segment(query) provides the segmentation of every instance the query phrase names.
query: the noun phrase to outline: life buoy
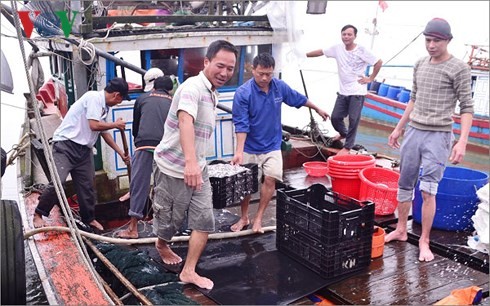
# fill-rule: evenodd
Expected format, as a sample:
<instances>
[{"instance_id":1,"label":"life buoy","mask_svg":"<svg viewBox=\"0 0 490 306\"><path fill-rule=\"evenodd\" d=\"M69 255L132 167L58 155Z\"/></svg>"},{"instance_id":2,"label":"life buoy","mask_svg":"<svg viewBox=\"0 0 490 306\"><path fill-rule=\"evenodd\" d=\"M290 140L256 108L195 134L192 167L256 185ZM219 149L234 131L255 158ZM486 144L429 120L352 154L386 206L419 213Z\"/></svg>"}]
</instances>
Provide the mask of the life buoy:
<instances>
[{"instance_id":1,"label":"life buoy","mask_svg":"<svg viewBox=\"0 0 490 306\"><path fill-rule=\"evenodd\" d=\"M1 200L0 213L0 239L1 261L1 305L26 305L26 285L25 256L24 241L23 237L21 216L16 202L12 200Z\"/></svg>"}]
</instances>

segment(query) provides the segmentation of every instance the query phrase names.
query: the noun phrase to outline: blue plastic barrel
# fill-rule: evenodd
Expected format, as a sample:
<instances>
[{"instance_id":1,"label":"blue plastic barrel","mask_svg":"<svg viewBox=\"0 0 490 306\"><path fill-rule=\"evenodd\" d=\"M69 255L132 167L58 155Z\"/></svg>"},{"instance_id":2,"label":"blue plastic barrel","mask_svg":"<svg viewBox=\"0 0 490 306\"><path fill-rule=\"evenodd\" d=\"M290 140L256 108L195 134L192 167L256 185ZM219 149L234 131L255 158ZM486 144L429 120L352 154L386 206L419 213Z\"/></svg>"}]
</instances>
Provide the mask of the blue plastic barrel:
<instances>
[{"instance_id":1,"label":"blue plastic barrel","mask_svg":"<svg viewBox=\"0 0 490 306\"><path fill-rule=\"evenodd\" d=\"M407 103L410 99L411 91L406 89L404 89L400 92L398 100L400 102Z\"/></svg>"},{"instance_id":2,"label":"blue plastic barrel","mask_svg":"<svg viewBox=\"0 0 490 306\"><path fill-rule=\"evenodd\" d=\"M477 210L478 203L480 202L476 194L477 190L487 184L488 180L488 174L483 172L461 167L446 167L443 178L439 184L438 191L436 197L436 211L433 224L433 228L451 231L471 231L473 228L471 218ZM419 184L417 184L413 206L413 220L420 224L422 219L421 213L422 203L422 197L419 188Z\"/></svg>"},{"instance_id":3,"label":"blue plastic barrel","mask_svg":"<svg viewBox=\"0 0 490 306\"><path fill-rule=\"evenodd\" d=\"M389 87L389 85L387 84L381 83L383 84L380 84L378 92L378 95L381 96L385 97L387 95Z\"/></svg>"},{"instance_id":4,"label":"blue plastic barrel","mask_svg":"<svg viewBox=\"0 0 490 306\"><path fill-rule=\"evenodd\" d=\"M392 100L397 100L397 97L400 92L401 92L402 88L398 86L390 86L387 92L387 98L394 99Z\"/></svg>"}]
</instances>

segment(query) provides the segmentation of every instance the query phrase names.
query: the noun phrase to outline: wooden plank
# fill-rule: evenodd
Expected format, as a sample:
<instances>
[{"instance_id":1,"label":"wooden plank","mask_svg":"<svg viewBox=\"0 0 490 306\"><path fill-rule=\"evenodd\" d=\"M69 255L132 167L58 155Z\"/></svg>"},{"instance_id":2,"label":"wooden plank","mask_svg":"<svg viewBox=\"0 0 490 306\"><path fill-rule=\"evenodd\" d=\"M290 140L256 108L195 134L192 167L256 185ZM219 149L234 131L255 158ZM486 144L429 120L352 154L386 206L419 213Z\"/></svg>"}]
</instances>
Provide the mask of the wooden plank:
<instances>
[{"instance_id":1,"label":"wooden plank","mask_svg":"<svg viewBox=\"0 0 490 306\"><path fill-rule=\"evenodd\" d=\"M488 275L469 268L464 265L436 255L434 261L428 262L418 262L418 247L406 242L394 242L386 245L383 258L373 260L368 271L330 286L323 292L327 297L331 294L341 298L345 303L356 304L377 304L381 305L396 304L433 304L449 294L452 289L467 287L472 285L481 286L488 288Z\"/></svg>"},{"instance_id":2,"label":"wooden plank","mask_svg":"<svg viewBox=\"0 0 490 306\"><path fill-rule=\"evenodd\" d=\"M71 235L67 233L49 232L45 232L34 236L33 238L46 275L50 279L42 285L50 285L58 304L69 305L106 305L112 303L106 293L102 291L89 271L76 247ZM32 193L25 199L26 211L30 227L33 228L32 223L32 217L38 202L39 193ZM52 210L49 218L45 218L47 226L66 226L63 215L57 205Z\"/></svg>"}]
</instances>

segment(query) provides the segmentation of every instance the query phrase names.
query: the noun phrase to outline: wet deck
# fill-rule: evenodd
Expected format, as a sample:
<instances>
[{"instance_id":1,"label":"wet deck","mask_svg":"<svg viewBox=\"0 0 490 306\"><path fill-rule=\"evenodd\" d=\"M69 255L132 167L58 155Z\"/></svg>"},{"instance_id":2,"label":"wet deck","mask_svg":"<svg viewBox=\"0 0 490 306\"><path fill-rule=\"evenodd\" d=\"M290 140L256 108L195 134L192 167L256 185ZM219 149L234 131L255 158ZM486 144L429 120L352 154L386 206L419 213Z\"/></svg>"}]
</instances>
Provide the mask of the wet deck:
<instances>
[{"instance_id":1,"label":"wet deck","mask_svg":"<svg viewBox=\"0 0 490 306\"><path fill-rule=\"evenodd\" d=\"M432 248L436 254L433 262L419 262L417 241L420 234L420 225L410 220L409 225L410 237L408 242L393 242L385 245L384 254L381 258L373 259L368 268L351 277L327 286L315 293L337 304L352 304L356 305L369 304L385 305L394 304L432 304L449 295L452 290L472 286L477 286L483 288L484 293L488 294L489 286L489 280L488 255L472 250L466 246L466 238L472 233L466 232L452 232L433 230L431 237L433 244ZM308 177L300 167L285 171L285 183L298 188L303 188L314 183L321 183L328 186L329 182L327 177L319 178ZM213 305L217 303L207 297L190 285L186 285L184 293L202 305ZM375 222L387 231L393 230L396 223L396 215L375 218ZM275 225L276 200L269 204L266 213L264 226ZM229 222L233 217L238 218L241 209L238 204L220 210L226 214ZM252 217L258 206L258 194L254 194L250 209L250 214ZM306 296L296 300L293 304L311 305L315 304Z\"/></svg>"}]
</instances>

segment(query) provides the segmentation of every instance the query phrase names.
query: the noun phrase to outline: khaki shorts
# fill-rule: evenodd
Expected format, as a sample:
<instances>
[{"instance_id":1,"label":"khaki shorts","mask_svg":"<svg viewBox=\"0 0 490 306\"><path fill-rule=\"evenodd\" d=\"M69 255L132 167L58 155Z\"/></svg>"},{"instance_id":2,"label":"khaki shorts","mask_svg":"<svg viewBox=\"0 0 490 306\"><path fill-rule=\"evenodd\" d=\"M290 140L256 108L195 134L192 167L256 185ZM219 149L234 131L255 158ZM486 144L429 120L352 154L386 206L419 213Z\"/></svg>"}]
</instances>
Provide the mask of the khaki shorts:
<instances>
[{"instance_id":1,"label":"khaki shorts","mask_svg":"<svg viewBox=\"0 0 490 306\"><path fill-rule=\"evenodd\" d=\"M202 174L204 183L200 191L194 190L185 184L183 179L175 178L167 175L161 172L158 167L154 167L154 177L155 181L153 205L154 216L153 223L153 233L165 241L169 242L181 227L187 215L188 225L188 229L211 233L215 231L215 225L212 200L212 191L206 167Z\"/></svg>"},{"instance_id":2,"label":"khaki shorts","mask_svg":"<svg viewBox=\"0 0 490 306\"><path fill-rule=\"evenodd\" d=\"M282 152L279 150L273 151L265 154L251 154L244 152L243 157L243 163L253 163L258 164L259 171L258 175L260 180L262 175L272 177L281 182L282 182L283 178L283 167Z\"/></svg>"}]
</instances>

